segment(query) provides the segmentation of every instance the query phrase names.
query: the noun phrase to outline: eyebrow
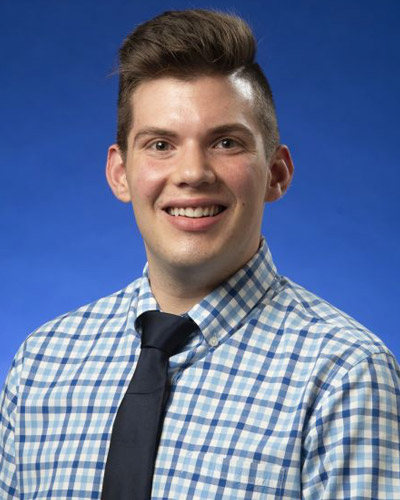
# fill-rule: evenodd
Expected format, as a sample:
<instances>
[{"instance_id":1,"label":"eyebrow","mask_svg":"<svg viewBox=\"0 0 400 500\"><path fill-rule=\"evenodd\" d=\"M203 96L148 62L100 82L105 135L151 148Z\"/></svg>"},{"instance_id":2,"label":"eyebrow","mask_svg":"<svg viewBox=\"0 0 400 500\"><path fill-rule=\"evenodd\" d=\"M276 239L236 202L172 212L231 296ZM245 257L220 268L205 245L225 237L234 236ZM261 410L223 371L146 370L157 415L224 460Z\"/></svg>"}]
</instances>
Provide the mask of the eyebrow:
<instances>
[{"instance_id":1,"label":"eyebrow","mask_svg":"<svg viewBox=\"0 0 400 500\"><path fill-rule=\"evenodd\" d=\"M147 136L155 136L170 137L174 138L178 136L177 135L176 133L170 130L156 127L147 127L143 129L138 131L136 135L135 134L133 142L134 144L141 138Z\"/></svg>"},{"instance_id":2,"label":"eyebrow","mask_svg":"<svg viewBox=\"0 0 400 500\"><path fill-rule=\"evenodd\" d=\"M217 135L221 135L239 132L245 135L250 139L254 141L255 139L253 132L246 126L242 124L238 123L229 123L231 124L226 124L215 127L209 130L208 134L213 136ZM155 136L175 138L179 135L175 132L164 128L154 127L145 127L137 132L133 139L133 143L136 144L138 140L143 137L150 136Z\"/></svg>"},{"instance_id":3,"label":"eyebrow","mask_svg":"<svg viewBox=\"0 0 400 500\"><path fill-rule=\"evenodd\" d=\"M209 131L211 135L220 135L233 133L238 132L242 133L254 141L255 137L252 131L246 126L240 123L233 123L229 124L225 124L214 128Z\"/></svg>"}]
</instances>

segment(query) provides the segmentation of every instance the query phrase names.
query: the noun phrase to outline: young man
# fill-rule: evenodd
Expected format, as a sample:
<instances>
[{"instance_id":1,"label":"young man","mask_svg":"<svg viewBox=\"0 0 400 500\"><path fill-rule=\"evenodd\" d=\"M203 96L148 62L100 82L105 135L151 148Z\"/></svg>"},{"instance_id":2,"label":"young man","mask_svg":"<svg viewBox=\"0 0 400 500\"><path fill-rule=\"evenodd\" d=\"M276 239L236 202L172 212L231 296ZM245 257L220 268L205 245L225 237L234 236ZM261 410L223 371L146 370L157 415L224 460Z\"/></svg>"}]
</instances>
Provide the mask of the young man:
<instances>
[{"instance_id":1,"label":"young man","mask_svg":"<svg viewBox=\"0 0 400 500\"><path fill-rule=\"evenodd\" d=\"M170 391L160 428L152 480L151 498L156 499L386 499L400 498L400 370L394 358L381 341L354 320L277 273L260 230L264 204L282 197L290 183L294 169L288 148L281 144L269 84L255 60L255 41L247 25L238 18L209 11L168 12L138 27L121 47L118 141L108 149L107 180L118 199L132 204L149 260L142 277L121 291L46 324L29 337L16 356L2 396L0 488L1 498L105 499L125 498L111 488L105 493L113 436L119 411L141 354L142 319L148 311L159 310L192 319L196 326L168 361ZM117 478L120 470L121 462L111 466Z\"/></svg>"}]
</instances>

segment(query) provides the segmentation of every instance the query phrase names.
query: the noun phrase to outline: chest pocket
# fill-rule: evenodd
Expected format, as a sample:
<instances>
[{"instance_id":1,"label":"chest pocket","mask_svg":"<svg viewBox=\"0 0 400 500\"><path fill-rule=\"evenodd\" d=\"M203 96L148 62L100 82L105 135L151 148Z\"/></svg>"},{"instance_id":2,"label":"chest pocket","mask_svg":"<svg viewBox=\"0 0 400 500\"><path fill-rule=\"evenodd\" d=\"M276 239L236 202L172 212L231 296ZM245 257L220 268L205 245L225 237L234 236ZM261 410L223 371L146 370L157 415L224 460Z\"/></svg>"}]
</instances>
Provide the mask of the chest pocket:
<instances>
[{"instance_id":1,"label":"chest pocket","mask_svg":"<svg viewBox=\"0 0 400 500\"><path fill-rule=\"evenodd\" d=\"M189 453L180 465L180 477L190 486L189 490L192 494L192 498L222 499L227 500L274 500L284 498L284 487L286 476L286 469L275 463L263 461L254 461L237 457L223 456L212 453L201 453L195 454Z\"/></svg>"}]
</instances>

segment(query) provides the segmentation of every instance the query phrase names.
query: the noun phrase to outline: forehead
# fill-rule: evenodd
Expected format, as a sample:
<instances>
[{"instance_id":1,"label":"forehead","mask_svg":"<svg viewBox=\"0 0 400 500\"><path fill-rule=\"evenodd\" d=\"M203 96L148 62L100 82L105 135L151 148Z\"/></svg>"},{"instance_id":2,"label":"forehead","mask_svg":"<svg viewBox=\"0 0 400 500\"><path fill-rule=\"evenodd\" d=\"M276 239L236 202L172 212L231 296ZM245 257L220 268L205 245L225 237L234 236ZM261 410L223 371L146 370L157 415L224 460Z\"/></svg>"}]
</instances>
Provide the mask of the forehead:
<instances>
[{"instance_id":1,"label":"forehead","mask_svg":"<svg viewBox=\"0 0 400 500\"><path fill-rule=\"evenodd\" d=\"M212 126L219 125L223 122L231 122L235 121L244 122L248 126L258 128L258 123L256 117L255 94L251 83L244 79L235 75L228 76L202 76L187 80L170 77L164 77L150 80L140 84L133 93L131 99L133 127L142 126L146 122L161 122L167 120L169 125L185 123L190 124L200 123Z\"/></svg>"}]
</instances>

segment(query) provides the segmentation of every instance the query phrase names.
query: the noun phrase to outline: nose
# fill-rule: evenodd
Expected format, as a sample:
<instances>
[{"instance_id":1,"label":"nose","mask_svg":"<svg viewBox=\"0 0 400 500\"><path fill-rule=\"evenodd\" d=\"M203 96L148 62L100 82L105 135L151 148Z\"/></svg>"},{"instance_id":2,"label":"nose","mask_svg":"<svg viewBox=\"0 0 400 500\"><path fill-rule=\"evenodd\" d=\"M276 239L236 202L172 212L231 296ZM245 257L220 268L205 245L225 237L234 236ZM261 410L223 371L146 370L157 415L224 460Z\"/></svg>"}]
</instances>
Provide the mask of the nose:
<instances>
[{"instance_id":1,"label":"nose","mask_svg":"<svg viewBox=\"0 0 400 500\"><path fill-rule=\"evenodd\" d=\"M193 187L197 187L203 184L213 184L216 180L216 175L214 170L205 151L198 145L187 145L176 158L176 164L173 173L173 180L175 184L182 186L186 185Z\"/></svg>"}]
</instances>

